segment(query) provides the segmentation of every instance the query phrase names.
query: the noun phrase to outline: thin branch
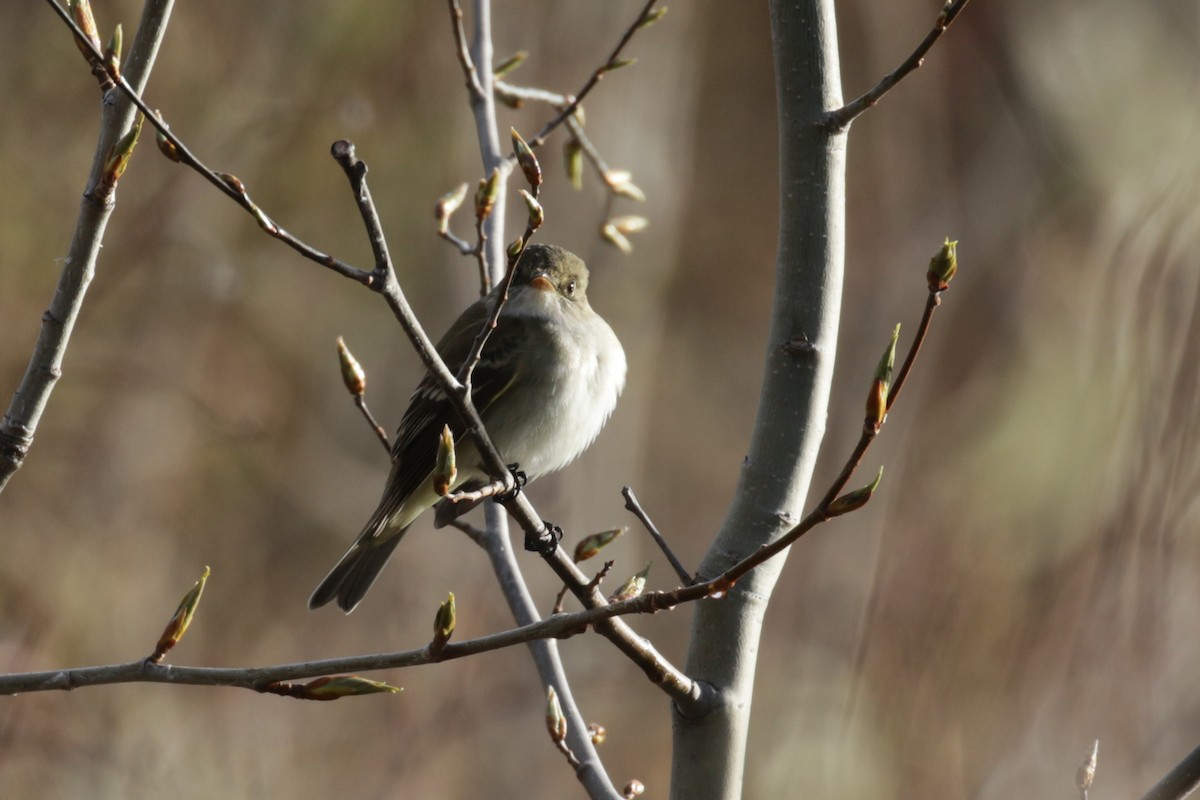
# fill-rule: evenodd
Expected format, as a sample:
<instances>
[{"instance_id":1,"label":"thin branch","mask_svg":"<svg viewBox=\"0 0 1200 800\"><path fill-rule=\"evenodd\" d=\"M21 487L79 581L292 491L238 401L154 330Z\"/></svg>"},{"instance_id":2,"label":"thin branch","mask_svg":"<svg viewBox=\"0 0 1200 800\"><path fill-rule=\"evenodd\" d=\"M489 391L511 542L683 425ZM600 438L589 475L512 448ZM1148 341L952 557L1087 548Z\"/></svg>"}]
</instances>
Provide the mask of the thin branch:
<instances>
[{"instance_id":1,"label":"thin branch","mask_svg":"<svg viewBox=\"0 0 1200 800\"><path fill-rule=\"evenodd\" d=\"M847 104L826 114L822 123L832 130L839 130L844 128L868 109L876 105L882 97L890 91L909 74L921 66L925 56L946 31L970 0L954 0L945 5L939 14L933 28L911 55L895 70L886 76L875 86L866 93Z\"/></svg>"},{"instance_id":2,"label":"thin branch","mask_svg":"<svg viewBox=\"0 0 1200 800\"><path fill-rule=\"evenodd\" d=\"M622 490L622 494L625 499L625 508L632 512L639 520L650 534L666 557L684 586L694 583L694 578L684 567L638 501L631 487L625 486Z\"/></svg>"},{"instance_id":3,"label":"thin branch","mask_svg":"<svg viewBox=\"0 0 1200 800\"><path fill-rule=\"evenodd\" d=\"M558 115L548 122L534 138L529 141L530 146L535 148L543 144L548 135L574 113L584 98L588 95L618 58L635 33L641 28L643 23L656 5L657 0L648 0L641 12L626 30L602 66L594 70L578 93L572 98L568 105L561 110Z\"/></svg>"},{"instance_id":4,"label":"thin branch","mask_svg":"<svg viewBox=\"0 0 1200 800\"><path fill-rule=\"evenodd\" d=\"M1193 750L1180 762L1157 784L1147 793L1143 796L1142 800L1179 800L1190 795L1200 787L1200 746Z\"/></svg>"},{"instance_id":5,"label":"thin branch","mask_svg":"<svg viewBox=\"0 0 1200 800\"><path fill-rule=\"evenodd\" d=\"M43 316L41 330L23 377L0 424L0 493L24 462L54 387L62 374L62 365L72 332L94 273L107 223L115 206L115 187L119 174L109 163L115 147L132 128L135 114L130 104L106 93L106 101L102 103L100 131L91 170L81 203L74 233L53 298ZM173 6L173 0L150 0L144 7L137 31L131 43L125 70L132 82L143 88L147 82ZM79 42L92 51L89 60L94 69L106 63L103 55L58 4L49 0L51 6L74 30Z\"/></svg>"},{"instance_id":6,"label":"thin branch","mask_svg":"<svg viewBox=\"0 0 1200 800\"><path fill-rule=\"evenodd\" d=\"M456 49L456 54L461 65L469 92L477 99L482 99L487 95L481 83L479 74L473 62L468 48L466 32L463 23L463 13L458 0L448 0Z\"/></svg>"},{"instance_id":7,"label":"thin branch","mask_svg":"<svg viewBox=\"0 0 1200 800\"><path fill-rule=\"evenodd\" d=\"M907 379L908 375L923 344L932 321L933 315L941 301L941 293L937 291L931 291L928 296L926 306L914 340L905 359L892 384L887 401L887 410L891 409Z\"/></svg>"},{"instance_id":8,"label":"thin branch","mask_svg":"<svg viewBox=\"0 0 1200 800\"><path fill-rule=\"evenodd\" d=\"M236 202L253 217L262 229L308 259L369 287L374 276L371 272L357 268L318 250L292 235L264 213L250 198L243 183L233 175L213 171L201 161L140 96L140 92L130 85L123 76L109 72L110 76L118 89L142 112L146 120L172 148L172 157L197 172L210 183ZM46 0L78 37L82 32L71 17L53 0ZM84 36L84 44L94 56L103 56Z\"/></svg>"},{"instance_id":9,"label":"thin branch","mask_svg":"<svg viewBox=\"0 0 1200 800\"><path fill-rule=\"evenodd\" d=\"M155 663L145 659L119 664L0 675L0 694L8 695L53 690L68 690L99 685L142 682L234 687L263 691L271 683L339 674L405 668L457 659L536 641L573 636L590 625L624 614L645 613L645 604L641 598L566 614L559 614L508 630L458 642L449 642L436 654L427 647L394 652L288 663L258 667L228 668L194 667Z\"/></svg>"},{"instance_id":10,"label":"thin branch","mask_svg":"<svg viewBox=\"0 0 1200 800\"><path fill-rule=\"evenodd\" d=\"M389 460L392 458L392 446L385 430L376 420L366 404L365 397L361 395L357 395L354 399L356 405L359 409L377 437L381 442L388 454Z\"/></svg>"}]
</instances>

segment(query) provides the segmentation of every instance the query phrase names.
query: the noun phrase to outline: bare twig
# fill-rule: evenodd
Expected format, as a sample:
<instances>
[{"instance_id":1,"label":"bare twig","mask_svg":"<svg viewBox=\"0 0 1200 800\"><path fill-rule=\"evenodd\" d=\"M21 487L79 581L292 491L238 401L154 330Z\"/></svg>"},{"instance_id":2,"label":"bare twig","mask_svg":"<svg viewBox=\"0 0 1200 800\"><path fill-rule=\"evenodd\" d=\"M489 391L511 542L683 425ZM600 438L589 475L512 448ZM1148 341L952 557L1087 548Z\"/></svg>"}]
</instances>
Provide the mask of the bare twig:
<instances>
[{"instance_id":1,"label":"bare twig","mask_svg":"<svg viewBox=\"0 0 1200 800\"><path fill-rule=\"evenodd\" d=\"M633 513L648 531L668 560L684 586L694 583L694 579L684 567L638 501L631 487L625 486L622 490L622 494L625 499L625 508Z\"/></svg>"},{"instance_id":2,"label":"bare twig","mask_svg":"<svg viewBox=\"0 0 1200 800\"><path fill-rule=\"evenodd\" d=\"M593 72L579 91L559 114L546 124L533 139L529 140L530 146L535 148L543 144L548 135L574 113L582 101L598 83L612 64L616 63L621 53L656 5L657 0L648 0L641 12L626 30L604 63Z\"/></svg>"},{"instance_id":3,"label":"bare twig","mask_svg":"<svg viewBox=\"0 0 1200 800\"><path fill-rule=\"evenodd\" d=\"M480 81L479 75L468 48L466 32L463 23L463 13L458 0L448 0L456 49L456 54L463 70L467 88L474 98L481 99L485 97L485 91Z\"/></svg>"},{"instance_id":4,"label":"bare twig","mask_svg":"<svg viewBox=\"0 0 1200 800\"><path fill-rule=\"evenodd\" d=\"M939 14L932 30L908 58L895 70L887 75L875 86L866 93L847 104L826 114L823 121L828 128L835 130L844 128L868 109L876 105L880 99L909 74L921 66L925 56L946 31L970 0L953 0L945 5Z\"/></svg>"},{"instance_id":5,"label":"bare twig","mask_svg":"<svg viewBox=\"0 0 1200 800\"><path fill-rule=\"evenodd\" d=\"M385 430L375 419L367 406L364 396L360 395L354 398L356 405L359 409L377 437L381 442L388 454L389 460L392 458L392 446Z\"/></svg>"}]
</instances>

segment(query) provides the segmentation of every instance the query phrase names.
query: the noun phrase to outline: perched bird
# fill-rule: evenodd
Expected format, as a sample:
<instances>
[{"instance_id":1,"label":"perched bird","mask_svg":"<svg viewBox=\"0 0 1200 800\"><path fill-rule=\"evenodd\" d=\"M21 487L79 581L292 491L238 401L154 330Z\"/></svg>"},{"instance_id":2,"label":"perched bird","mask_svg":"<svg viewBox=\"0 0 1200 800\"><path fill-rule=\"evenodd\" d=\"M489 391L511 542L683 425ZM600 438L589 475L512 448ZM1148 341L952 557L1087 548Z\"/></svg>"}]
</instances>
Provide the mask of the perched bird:
<instances>
[{"instance_id":1,"label":"perched bird","mask_svg":"<svg viewBox=\"0 0 1200 800\"><path fill-rule=\"evenodd\" d=\"M609 325L591 309L586 294L589 272L580 257L554 245L532 244L521 254L506 302L472 376L472 399L490 436L506 462L515 462L530 480L566 466L591 444L609 417L624 386L626 361L623 349ZM392 467L379 504L353 545L310 596L311 610L335 600L347 614L360 602L408 528L419 515L442 499L433 487L433 473L441 429L448 423L455 436L458 473L451 489L486 483L489 477L461 419L433 377L427 374L413 393L394 442ZM465 310L439 342L438 352L453 371L466 361L476 337L499 299L500 286Z\"/></svg>"}]
</instances>

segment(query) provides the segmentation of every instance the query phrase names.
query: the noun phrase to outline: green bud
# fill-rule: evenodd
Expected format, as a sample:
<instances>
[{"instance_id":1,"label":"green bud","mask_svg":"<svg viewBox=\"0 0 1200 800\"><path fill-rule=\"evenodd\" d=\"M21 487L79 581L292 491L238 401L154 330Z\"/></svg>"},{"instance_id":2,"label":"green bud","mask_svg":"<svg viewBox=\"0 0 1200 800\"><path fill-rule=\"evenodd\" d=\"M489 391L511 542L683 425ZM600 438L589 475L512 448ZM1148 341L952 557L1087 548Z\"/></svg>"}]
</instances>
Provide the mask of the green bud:
<instances>
[{"instance_id":1,"label":"green bud","mask_svg":"<svg viewBox=\"0 0 1200 800\"><path fill-rule=\"evenodd\" d=\"M439 232L444 233L448 230L449 219L462 204L465 199L468 189L468 184L464 183L440 197L435 206L435 216L439 224Z\"/></svg>"},{"instance_id":2,"label":"green bud","mask_svg":"<svg viewBox=\"0 0 1200 800\"><path fill-rule=\"evenodd\" d=\"M610 170L602 176L606 184L613 193L643 203L646 199L644 192L631 181L631 173L625 170Z\"/></svg>"},{"instance_id":3,"label":"green bud","mask_svg":"<svg viewBox=\"0 0 1200 800\"><path fill-rule=\"evenodd\" d=\"M637 62L637 58L625 58L623 59L615 59L609 62L604 66L603 71L608 72L632 65Z\"/></svg>"},{"instance_id":4,"label":"green bud","mask_svg":"<svg viewBox=\"0 0 1200 800\"><path fill-rule=\"evenodd\" d=\"M456 459L453 435L448 425L444 425L443 430L439 438L437 453L433 475L433 485L436 493L441 496L446 496L450 491L457 477Z\"/></svg>"},{"instance_id":5,"label":"green bud","mask_svg":"<svg viewBox=\"0 0 1200 800\"><path fill-rule=\"evenodd\" d=\"M533 151L514 127L511 131L511 136L517 160L530 187L535 189L542 184L543 178L541 167Z\"/></svg>"},{"instance_id":6,"label":"green bud","mask_svg":"<svg viewBox=\"0 0 1200 800\"><path fill-rule=\"evenodd\" d=\"M574 552L574 561L578 563L589 559L599 554L601 550L628 530L623 527L592 534L587 536L578 543Z\"/></svg>"},{"instance_id":7,"label":"green bud","mask_svg":"<svg viewBox=\"0 0 1200 800\"><path fill-rule=\"evenodd\" d=\"M564 146L564 158L566 174L572 185L577 190L582 188L583 166L583 146L577 139L571 138Z\"/></svg>"},{"instance_id":8,"label":"green bud","mask_svg":"<svg viewBox=\"0 0 1200 800\"><path fill-rule=\"evenodd\" d=\"M336 700L343 697L364 695L378 693L400 693L402 689L382 682L369 680L355 675L318 678L297 688L299 691L293 695L305 699L324 701Z\"/></svg>"},{"instance_id":9,"label":"green bud","mask_svg":"<svg viewBox=\"0 0 1200 800\"><path fill-rule=\"evenodd\" d=\"M107 187L113 187L123 174L127 167L140 135L144 121L144 115L138 114L134 124L110 149L104 165L103 182Z\"/></svg>"},{"instance_id":10,"label":"green bud","mask_svg":"<svg viewBox=\"0 0 1200 800\"><path fill-rule=\"evenodd\" d=\"M567 721L563 713L560 702L554 687L550 686L547 691L547 703L545 717L547 728L553 742L557 745L565 740L567 733Z\"/></svg>"},{"instance_id":11,"label":"green bud","mask_svg":"<svg viewBox=\"0 0 1200 800\"><path fill-rule=\"evenodd\" d=\"M624 235L612 224L606 224L601 227L600 232L603 239L621 250L621 252L627 255L632 252L632 245L628 238Z\"/></svg>"},{"instance_id":12,"label":"green bud","mask_svg":"<svg viewBox=\"0 0 1200 800\"><path fill-rule=\"evenodd\" d=\"M646 579L651 567L652 562L647 562L646 566L639 572L627 580L613 595L608 598L610 603L613 603L635 598L641 595L645 589Z\"/></svg>"},{"instance_id":13,"label":"green bud","mask_svg":"<svg viewBox=\"0 0 1200 800\"><path fill-rule=\"evenodd\" d=\"M876 432L884 420L886 414L900 326L898 323L894 329L888 345L878 364L867 399L865 426Z\"/></svg>"},{"instance_id":14,"label":"green bud","mask_svg":"<svg viewBox=\"0 0 1200 800\"><path fill-rule=\"evenodd\" d=\"M150 661L157 663L175 646L181 641L193 618L207 580L210 575L210 568L206 566L200 578L182 599L174 614L165 627L158 641L154 653L150 656Z\"/></svg>"},{"instance_id":15,"label":"green bud","mask_svg":"<svg viewBox=\"0 0 1200 800\"><path fill-rule=\"evenodd\" d=\"M101 51L101 43L99 39L98 32L91 6L88 0L69 0L71 16L93 46L97 51ZM78 48L90 64L94 64L95 55L76 36L76 44Z\"/></svg>"},{"instance_id":16,"label":"green bud","mask_svg":"<svg viewBox=\"0 0 1200 800\"><path fill-rule=\"evenodd\" d=\"M660 7L649 12L642 17L637 24L637 28L642 29L646 28L658 21L667 13L668 7Z\"/></svg>"},{"instance_id":17,"label":"green bud","mask_svg":"<svg viewBox=\"0 0 1200 800\"><path fill-rule=\"evenodd\" d=\"M176 145L167 138L162 131L156 128L156 143L161 153L170 160L176 163L181 162L181 156ZM159 121L163 127L169 129L168 125L162 121L162 116L160 111L156 109L155 116Z\"/></svg>"},{"instance_id":18,"label":"green bud","mask_svg":"<svg viewBox=\"0 0 1200 800\"><path fill-rule=\"evenodd\" d=\"M625 215L608 220L610 224L623 234L627 235L639 232L645 229L648 225L648 221L645 217L634 215Z\"/></svg>"},{"instance_id":19,"label":"green bud","mask_svg":"<svg viewBox=\"0 0 1200 800\"><path fill-rule=\"evenodd\" d=\"M449 641L456 625L456 607L454 594L450 592L447 600L440 605L436 614L434 625L433 646L439 650Z\"/></svg>"},{"instance_id":20,"label":"green bud","mask_svg":"<svg viewBox=\"0 0 1200 800\"><path fill-rule=\"evenodd\" d=\"M358 397L365 393L366 383L366 376L364 370L345 344L343 339L340 335L336 340L341 374L346 388L353 396Z\"/></svg>"},{"instance_id":21,"label":"green bud","mask_svg":"<svg viewBox=\"0 0 1200 800\"><path fill-rule=\"evenodd\" d=\"M482 221L488 218L492 212L499 194L500 182L500 173L498 168L494 168L489 177L485 179L481 179L475 197L475 208L477 220Z\"/></svg>"},{"instance_id":22,"label":"green bud","mask_svg":"<svg viewBox=\"0 0 1200 800\"><path fill-rule=\"evenodd\" d=\"M870 500L881 481L883 470L882 465L874 481L869 485L852 491L845 494L833 501L826 510L827 517L835 517L861 508Z\"/></svg>"},{"instance_id":23,"label":"green bud","mask_svg":"<svg viewBox=\"0 0 1200 800\"><path fill-rule=\"evenodd\" d=\"M531 230L536 230L545 222L545 215L543 207L528 191L521 189L519 192L526 204L528 212L528 225Z\"/></svg>"},{"instance_id":24,"label":"green bud","mask_svg":"<svg viewBox=\"0 0 1200 800\"><path fill-rule=\"evenodd\" d=\"M104 52L106 66L111 74L115 76L120 76L120 66L122 51L123 30L121 25L117 24Z\"/></svg>"},{"instance_id":25,"label":"green bud","mask_svg":"<svg viewBox=\"0 0 1200 800\"><path fill-rule=\"evenodd\" d=\"M521 65L527 58L527 52L522 50L517 52L505 59L493 69L493 74L495 78L499 79L513 71Z\"/></svg>"},{"instance_id":26,"label":"green bud","mask_svg":"<svg viewBox=\"0 0 1200 800\"><path fill-rule=\"evenodd\" d=\"M957 241L951 241L947 238L938 252L931 260L927 274L930 292L938 292L946 290L957 271L957 260L956 251Z\"/></svg>"}]
</instances>

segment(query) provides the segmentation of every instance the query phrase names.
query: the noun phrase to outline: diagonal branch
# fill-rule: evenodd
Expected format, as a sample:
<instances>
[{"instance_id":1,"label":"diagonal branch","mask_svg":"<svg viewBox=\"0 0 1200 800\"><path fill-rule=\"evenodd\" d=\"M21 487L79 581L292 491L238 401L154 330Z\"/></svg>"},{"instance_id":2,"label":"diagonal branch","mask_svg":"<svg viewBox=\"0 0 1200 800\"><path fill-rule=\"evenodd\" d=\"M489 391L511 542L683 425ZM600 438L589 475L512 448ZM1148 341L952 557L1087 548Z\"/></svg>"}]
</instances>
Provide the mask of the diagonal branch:
<instances>
[{"instance_id":1,"label":"diagonal branch","mask_svg":"<svg viewBox=\"0 0 1200 800\"><path fill-rule=\"evenodd\" d=\"M866 93L847 104L826 114L822 123L830 130L842 130L868 109L876 105L882 97L890 91L909 74L921 66L925 56L946 31L970 0L953 0L947 2L938 16L933 28L911 55L895 70L887 75L875 86Z\"/></svg>"},{"instance_id":2,"label":"diagonal branch","mask_svg":"<svg viewBox=\"0 0 1200 800\"><path fill-rule=\"evenodd\" d=\"M42 318L42 327L25 373L0 424L0 493L23 463L54 387L62 374L62 366L72 331L80 313L87 289L93 277L107 223L114 209L116 177L106 167L115 146L132 127L135 115L134 107L115 94L107 95L102 107L100 131L91 172L82 200L75 230L52 301ZM137 31L131 45L125 71L136 90L122 77L121 82L133 96L146 85L173 6L173 0L149 0L144 7ZM50 0L52 7L75 30L78 40L93 51L94 64L103 64L105 59L62 8Z\"/></svg>"}]
</instances>

